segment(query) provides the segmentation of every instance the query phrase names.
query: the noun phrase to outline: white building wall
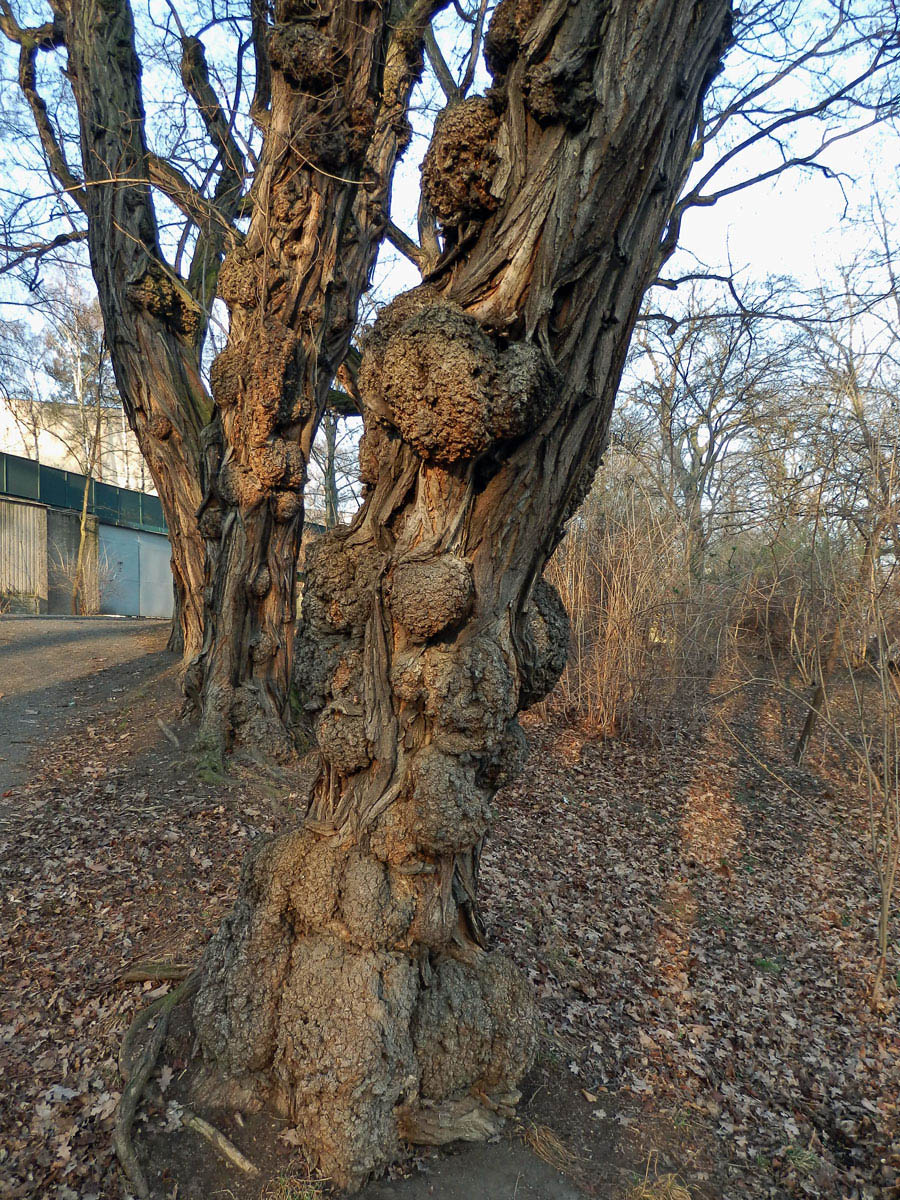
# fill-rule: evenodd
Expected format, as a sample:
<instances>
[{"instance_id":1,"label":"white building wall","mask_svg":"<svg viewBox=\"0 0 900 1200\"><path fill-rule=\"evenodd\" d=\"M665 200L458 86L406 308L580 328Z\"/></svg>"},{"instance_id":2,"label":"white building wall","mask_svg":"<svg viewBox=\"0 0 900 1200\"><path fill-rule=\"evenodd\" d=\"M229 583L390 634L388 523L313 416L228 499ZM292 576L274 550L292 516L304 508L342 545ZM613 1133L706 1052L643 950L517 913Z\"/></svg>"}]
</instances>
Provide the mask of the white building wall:
<instances>
[{"instance_id":1,"label":"white building wall","mask_svg":"<svg viewBox=\"0 0 900 1200\"><path fill-rule=\"evenodd\" d=\"M51 466L83 474L87 455L77 452L80 422L74 405L70 414L63 405L45 405L35 401L10 398L0 405L0 450ZM127 424L123 409L117 408L104 409L100 468L93 473L98 481L136 490L155 494L152 478L147 470L135 437Z\"/></svg>"}]
</instances>

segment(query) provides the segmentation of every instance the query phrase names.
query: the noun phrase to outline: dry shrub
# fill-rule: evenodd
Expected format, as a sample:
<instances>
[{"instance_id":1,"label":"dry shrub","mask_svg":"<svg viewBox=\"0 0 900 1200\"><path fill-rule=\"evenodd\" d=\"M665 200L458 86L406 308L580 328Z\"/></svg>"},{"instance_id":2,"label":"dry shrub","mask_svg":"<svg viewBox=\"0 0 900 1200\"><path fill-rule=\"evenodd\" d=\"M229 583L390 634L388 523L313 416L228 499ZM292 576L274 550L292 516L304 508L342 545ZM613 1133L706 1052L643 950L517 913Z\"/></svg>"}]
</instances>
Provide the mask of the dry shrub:
<instances>
[{"instance_id":1,"label":"dry shrub","mask_svg":"<svg viewBox=\"0 0 900 1200\"><path fill-rule=\"evenodd\" d=\"M784 538L769 545L763 544L742 564L739 583L732 582L735 632L742 645L764 656L773 666L779 678L785 667L796 672L803 687L809 687L820 674L822 646L829 640L839 620L852 641L855 660L863 662L870 630L859 585L857 557L823 541L817 548Z\"/></svg>"},{"instance_id":2,"label":"dry shrub","mask_svg":"<svg viewBox=\"0 0 900 1200\"><path fill-rule=\"evenodd\" d=\"M545 574L560 592L572 625L569 663L561 681L545 705L546 713L558 712L606 735L647 735L659 741L697 717L715 671L721 667L731 635L721 589L693 580L686 560L684 532L678 520L654 508L631 481L616 480L611 473L602 477L572 523Z\"/></svg>"},{"instance_id":3,"label":"dry shrub","mask_svg":"<svg viewBox=\"0 0 900 1200\"><path fill-rule=\"evenodd\" d=\"M560 716L598 735L669 741L708 715L710 698L768 679L776 694L805 696L832 673L828 649L839 638L843 668L855 670L885 660L896 670L900 660L900 569L891 557L876 564L871 581L858 543L836 531L823 531L815 522L751 526L736 533L719 532L699 563L682 516L627 470L628 459L614 459L603 469L545 572L560 594L571 619L570 659L562 679L542 706L543 717ZM884 620L872 618L875 594Z\"/></svg>"}]
</instances>

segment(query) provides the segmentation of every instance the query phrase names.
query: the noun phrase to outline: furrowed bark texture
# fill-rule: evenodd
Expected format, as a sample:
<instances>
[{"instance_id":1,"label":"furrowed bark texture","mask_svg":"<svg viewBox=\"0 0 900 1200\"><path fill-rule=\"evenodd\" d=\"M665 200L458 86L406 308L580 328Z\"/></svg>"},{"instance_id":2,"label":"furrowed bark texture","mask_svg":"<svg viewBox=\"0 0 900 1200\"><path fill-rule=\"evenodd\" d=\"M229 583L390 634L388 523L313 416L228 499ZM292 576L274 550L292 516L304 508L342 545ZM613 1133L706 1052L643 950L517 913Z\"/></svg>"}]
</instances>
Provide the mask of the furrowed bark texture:
<instances>
[{"instance_id":1,"label":"furrowed bark texture","mask_svg":"<svg viewBox=\"0 0 900 1200\"><path fill-rule=\"evenodd\" d=\"M144 140L144 118L131 7L123 0L58 1L53 5L68 51L68 72L79 111L85 179L78 199L88 219L88 244L112 363L125 410L160 497L169 530L182 647L186 660L194 657L201 646L204 548L195 517L201 501L199 466L201 430L211 415L211 403L199 373L199 344L204 315L187 288L163 263L151 195L149 158Z\"/></svg>"},{"instance_id":2,"label":"furrowed bark texture","mask_svg":"<svg viewBox=\"0 0 900 1200\"><path fill-rule=\"evenodd\" d=\"M420 70L422 28L439 4L430 1L386 6L354 1L279 0L266 44L271 73L271 104L264 121L265 143L252 192L255 202L247 240L224 259L218 287L232 314L228 344L211 368L216 417L205 436L205 491L200 521L210 561L203 650L189 672L188 689L201 715L201 744L219 757L234 735L270 753L291 752L288 734L297 558L303 518L303 490L311 444L332 380L347 354L360 296L367 286L384 225L394 162L408 140L406 101Z\"/></svg>"},{"instance_id":3,"label":"furrowed bark texture","mask_svg":"<svg viewBox=\"0 0 900 1200\"><path fill-rule=\"evenodd\" d=\"M703 92L727 42L730 9L725 0L500 1L486 44L495 83L489 94L452 105L440 118L423 169L424 196L444 227L444 255L429 279L384 309L364 349L359 381L366 423L360 461L369 494L352 528L330 532L310 548L295 672L315 730L322 767L306 819L299 828L256 849L245 869L238 905L209 946L194 1015L207 1066L206 1094L231 1103L270 1104L302 1129L306 1147L335 1182L353 1188L396 1155L401 1142L487 1136L509 1110L535 1045L535 1015L527 984L502 956L485 948L476 895L479 856L494 791L517 772L526 748L515 715L550 690L566 662L567 621L558 596L541 578L542 568L597 467L626 350L665 222L677 192Z\"/></svg>"}]
</instances>

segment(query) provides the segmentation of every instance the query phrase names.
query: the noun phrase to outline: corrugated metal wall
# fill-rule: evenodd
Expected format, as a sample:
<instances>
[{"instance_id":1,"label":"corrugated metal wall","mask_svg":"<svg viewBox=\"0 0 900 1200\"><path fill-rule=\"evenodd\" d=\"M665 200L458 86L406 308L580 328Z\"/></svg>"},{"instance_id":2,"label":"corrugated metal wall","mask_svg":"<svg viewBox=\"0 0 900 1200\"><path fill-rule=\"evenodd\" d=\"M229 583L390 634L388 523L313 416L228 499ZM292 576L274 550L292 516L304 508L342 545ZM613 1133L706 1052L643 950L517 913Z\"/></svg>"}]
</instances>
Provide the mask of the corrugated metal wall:
<instances>
[{"instance_id":1,"label":"corrugated metal wall","mask_svg":"<svg viewBox=\"0 0 900 1200\"><path fill-rule=\"evenodd\" d=\"M69 510L49 510L43 505L0 497L0 612L71 613L71 592L79 538L79 513ZM169 541L166 536L137 529L100 523L91 515L85 564L88 576L89 610L112 614L168 618L172 615L173 599Z\"/></svg>"},{"instance_id":2,"label":"corrugated metal wall","mask_svg":"<svg viewBox=\"0 0 900 1200\"><path fill-rule=\"evenodd\" d=\"M8 610L38 612L46 611L48 594L47 533L47 513L43 506L0 499L0 604Z\"/></svg>"}]
</instances>

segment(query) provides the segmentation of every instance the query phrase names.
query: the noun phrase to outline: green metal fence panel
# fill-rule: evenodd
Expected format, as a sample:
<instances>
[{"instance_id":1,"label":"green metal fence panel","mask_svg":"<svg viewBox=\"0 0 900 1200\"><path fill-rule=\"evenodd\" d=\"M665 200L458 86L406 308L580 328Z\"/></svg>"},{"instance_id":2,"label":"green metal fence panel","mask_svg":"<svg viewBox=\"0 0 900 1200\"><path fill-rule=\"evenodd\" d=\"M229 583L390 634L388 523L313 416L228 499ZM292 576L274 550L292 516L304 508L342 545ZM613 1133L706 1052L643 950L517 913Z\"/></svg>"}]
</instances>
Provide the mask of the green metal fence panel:
<instances>
[{"instance_id":1,"label":"green metal fence panel","mask_svg":"<svg viewBox=\"0 0 900 1200\"><path fill-rule=\"evenodd\" d=\"M68 486L67 471L41 466L39 472L40 498L43 503L56 507L64 508L69 507L68 498Z\"/></svg>"},{"instance_id":2,"label":"green metal fence panel","mask_svg":"<svg viewBox=\"0 0 900 1200\"><path fill-rule=\"evenodd\" d=\"M64 507L78 511L82 509L85 483L85 477L76 473L66 471L66 502ZM92 503L93 483L91 483L88 501L89 511L92 511Z\"/></svg>"},{"instance_id":3,"label":"green metal fence panel","mask_svg":"<svg viewBox=\"0 0 900 1200\"><path fill-rule=\"evenodd\" d=\"M8 456L7 467L7 480L8 494L25 499L40 500L40 481L38 464L15 456Z\"/></svg>"},{"instance_id":4,"label":"green metal fence panel","mask_svg":"<svg viewBox=\"0 0 900 1200\"><path fill-rule=\"evenodd\" d=\"M119 521L123 526L143 527L142 508L142 498L140 493L119 488Z\"/></svg>"},{"instance_id":5,"label":"green metal fence panel","mask_svg":"<svg viewBox=\"0 0 900 1200\"><path fill-rule=\"evenodd\" d=\"M100 521L110 524L120 524L119 489L115 486L103 483L95 483L93 510Z\"/></svg>"},{"instance_id":6,"label":"green metal fence panel","mask_svg":"<svg viewBox=\"0 0 900 1200\"><path fill-rule=\"evenodd\" d=\"M161 502L157 496L137 493L140 497L142 516L142 528L167 534L167 527L163 513Z\"/></svg>"},{"instance_id":7,"label":"green metal fence panel","mask_svg":"<svg viewBox=\"0 0 900 1200\"><path fill-rule=\"evenodd\" d=\"M81 511L84 497L85 477L78 473L45 466L17 456L0 452L0 494L37 501L52 507ZM88 510L103 523L166 534L167 527L158 497L91 480L90 484Z\"/></svg>"}]
</instances>

